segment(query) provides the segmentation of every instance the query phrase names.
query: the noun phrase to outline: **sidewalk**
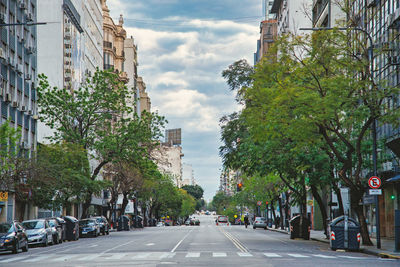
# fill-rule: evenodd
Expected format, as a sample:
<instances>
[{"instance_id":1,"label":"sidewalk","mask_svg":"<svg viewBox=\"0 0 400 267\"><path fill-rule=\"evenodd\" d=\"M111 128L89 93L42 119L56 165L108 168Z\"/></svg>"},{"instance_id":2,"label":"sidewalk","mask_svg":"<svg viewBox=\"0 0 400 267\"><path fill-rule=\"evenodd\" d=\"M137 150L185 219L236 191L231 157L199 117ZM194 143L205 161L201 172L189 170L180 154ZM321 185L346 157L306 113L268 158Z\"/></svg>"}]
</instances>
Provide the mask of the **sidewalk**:
<instances>
[{"instance_id":1,"label":"sidewalk","mask_svg":"<svg viewBox=\"0 0 400 267\"><path fill-rule=\"evenodd\" d=\"M376 240L375 238L371 238L371 239L374 244L374 246L366 246L360 245L360 252L373 255L384 258L387 258L400 259L400 252L394 252L394 246L395 248L394 240L384 239L386 238L381 238L381 249L377 249L376 246ZM317 231L311 230L310 235L310 239L316 241L323 242L328 244L330 243L329 239L326 239L324 234L323 231ZM289 232L285 230L278 229L272 228L268 228L268 230L279 232L285 234L289 234Z\"/></svg>"}]
</instances>

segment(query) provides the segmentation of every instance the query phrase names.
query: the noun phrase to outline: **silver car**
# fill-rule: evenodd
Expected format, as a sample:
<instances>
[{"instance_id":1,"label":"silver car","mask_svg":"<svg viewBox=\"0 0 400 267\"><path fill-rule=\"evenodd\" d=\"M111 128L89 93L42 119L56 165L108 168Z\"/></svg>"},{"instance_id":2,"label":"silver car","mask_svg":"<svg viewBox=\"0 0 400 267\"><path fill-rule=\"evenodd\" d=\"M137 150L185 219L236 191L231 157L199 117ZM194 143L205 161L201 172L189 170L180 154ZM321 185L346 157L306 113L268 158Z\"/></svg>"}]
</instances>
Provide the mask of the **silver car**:
<instances>
[{"instance_id":1,"label":"silver car","mask_svg":"<svg viewBox=\"0 0 400 267\"><path fill-rule=\"evenodd\" d=\"M52 231L50 226L48 220L44 219L38 219L36 220L30 220L24 221L22 222L22 226L26 229L26 233L28 236L28 244L31 245L40 244L46 247L49 243L53 244L53 240Z\"/></svg>"},{"instance_id":2,"label":"silver car","mask_svg":"<svg viewBox=\"0 0 400 267\"><path fill-rule=\"evenodd\" d=\"M48 219L48 221L52 231L53 241L54 244L57 244L62 243L62 227L58 222L56 219Z\"/></svg>"},{"instance_id":3,"label":"silver car","mask_svg":"<svg viewBox=\"0 0 400 267\"><path fill-rule=\"evenodd\" d=\"M256 217L253 224L253 229L259 228L263 228L266 229L267 227L267 223L265 218L263 217Z\"/></svg>"}]
</instances>

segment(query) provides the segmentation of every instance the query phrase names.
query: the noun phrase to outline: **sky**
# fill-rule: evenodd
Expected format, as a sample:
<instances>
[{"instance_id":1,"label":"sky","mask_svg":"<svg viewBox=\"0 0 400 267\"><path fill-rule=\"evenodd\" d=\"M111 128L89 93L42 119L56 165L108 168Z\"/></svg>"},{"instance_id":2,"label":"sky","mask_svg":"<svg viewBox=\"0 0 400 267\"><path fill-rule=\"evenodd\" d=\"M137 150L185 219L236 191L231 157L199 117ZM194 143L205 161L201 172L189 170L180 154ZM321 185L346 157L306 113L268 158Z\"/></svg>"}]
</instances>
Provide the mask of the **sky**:
<instances>
[{"instance_id":1,"label":"sky","mask_svg":"<svg viewBox=\"0 0 400 267\"><path fill-rule=\"evenodd\" d=\"M256 49L256 43L259 38L259 25L262 19L262 0L107 0L107 5L115 22L118 23L119 14L123 14L127 37L133 36L138 47L138 74L144 78L152 104L152 112L157 111L168 120L167 129L182 128L182 140L183 162L192 165L196 181L204 190L204 199L208 201L212 199L219 187L219 179L222 167L222 162L218 152L221 145L219 119L224 116L240 109L234 99L234 93L230 91L221 75L222 71L235 61L246 58L253 65L253 54Z\"/></svg>"}]
</instances>

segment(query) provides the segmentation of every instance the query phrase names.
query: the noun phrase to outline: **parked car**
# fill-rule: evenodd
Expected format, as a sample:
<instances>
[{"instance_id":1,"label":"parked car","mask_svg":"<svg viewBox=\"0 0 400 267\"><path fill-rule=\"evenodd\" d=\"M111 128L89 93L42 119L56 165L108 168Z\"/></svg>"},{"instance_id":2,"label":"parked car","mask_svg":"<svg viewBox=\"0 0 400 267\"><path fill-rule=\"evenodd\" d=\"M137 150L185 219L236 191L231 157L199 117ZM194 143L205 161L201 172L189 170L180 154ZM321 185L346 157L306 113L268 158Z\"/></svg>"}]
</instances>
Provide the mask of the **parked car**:
<instances>
[{"instance_id":1,"label":"parked car","mask_svg":"<svg viewBox=\"0 0 400 267\"><path fill-rule=\"evenodd\" d=\"M158 222L156 225L156 227L163 227L164 225L164 223L162 222Z\"/></svg>"},{"instance_id":2,"label":"parked car","mask_svg":"<svg viewBox=\"0 0 400 267\"><path fill-rule=\"evenodd\" d=\"M219 226L229 226L229 220L228 216L223 216L221 215L217 217L216 221L216 225Z\"/></svg>"},{"instance_id":3,"label":"parked car","mask_svg":"<svg viewBox=\"0 0 400 267\"><path fill-rule=\"evenodd\" d=\"M194 225L200 226L200 220L196 218L195 220L194 218Z\"/></svg>"},{"instance_id":4,"label":"parked car","mask_svg":"<svg viewBox=\"0 0 400 267\"><path fill-rule=\"evenodd\" d=\"M35 220L30 220L24 221L22 222L22 226L26 229L26 233L28 236L28 241L29 245L33 245L40 244L46 247L49 243L53 244L53 240L52 231L50 226L48 220L44 219L37 219Z\"/></svg>"},{"instance_id":5,"label":"parked car","mask_svg":"<svg viewBox=\"0 0 400 267\"><path fill-rule=\"evenodd\" d=\"M71 216L64 216L63 219L65 220L66 224L66 239L70 241L74 241L79 239L79 222L75 217Z\"/></svg>"},{"instance_id":6,"label":"parked car","mask_svg":"<svg viewBox=\"0 0 400 267\"><path fill-rule=\"evenodd\" d=\"M55 219L59 225L61 230L61 242L68 240L66 238L67 233L66 235L67 228L66 225L66 221L60 217L54 217L50 219Z\"/></svg>"},{"instance_id":7,"label":"parked car","mask_svg":"<svg viewBox=\"0 0 400 267\"><path fill-rule=\"evenodd\" d=\"M28 250L28 237L25 230L21 224L17 222L13 222L9 223L0 223L0 251L4 251L8 250L12 251L12 253L16 254L20 248L25 252L29 251Z\"/></svg>"},{"instance_id":8,"label":"parked car","mask_svg":"<svg viewBox=\"0 0 400 267\"><path fill-rule=\"evenodd\" d=\"M84 220L79 220L79 233L80 237L87 236L89 236L96 237L100 235L100 227L96 220L97 219L82 219Z\"/></svg>"},{"instance_id":9,"label":"parked car","mask_svg":"<svg viewBox=\"0 0 400 267\"><path fill-rule=\"evenodd\" d=\"M49 218L48 221L52 231L53 240L54 242L52 243L57 244L62 243L62 229L61 225L58 224L57 220Z\"/></svg>"},{"instance_id":10,"label":"parked car","mask_svg":"<svg viewBox=\"0 0 400 267\"><path fill-rule=\"evenodd\" d=\"M263 217L256 217L253 224L253 229L260 228L268 229L267 228L267 223L265 218Z\"/></svg>"},{"instance_id":11,"label":"parked car","mask_svg":"<svg viewBox=\"0 0 400 267\"><path fill-rule=\"evenodd\" d=\"M190 225L191 219L189 218L185 221L185 225L188 226Z\"/></svg>"},{"instance_id":12,"label":"parked car","mask_svg":"<svg viewBox=\"0 0 400 267\"><path fill-rule=\"evenodd\" d=\"M100 229L100 231L104 236L105 234L109 235L110 226L107 220L104 216L94 216L96 217L91 217L96 220L99 225Z\"/></svg>"},{"instance_id":13,"label":"parked car","mask_svg":"<svg viewBox=\"0 0 400 267\"><path fill-rule=\"evenodd\" d=\"M132 215L132 223L134 228L143 228L143 217L139 215Z\"/></svg>"}]
</instances>

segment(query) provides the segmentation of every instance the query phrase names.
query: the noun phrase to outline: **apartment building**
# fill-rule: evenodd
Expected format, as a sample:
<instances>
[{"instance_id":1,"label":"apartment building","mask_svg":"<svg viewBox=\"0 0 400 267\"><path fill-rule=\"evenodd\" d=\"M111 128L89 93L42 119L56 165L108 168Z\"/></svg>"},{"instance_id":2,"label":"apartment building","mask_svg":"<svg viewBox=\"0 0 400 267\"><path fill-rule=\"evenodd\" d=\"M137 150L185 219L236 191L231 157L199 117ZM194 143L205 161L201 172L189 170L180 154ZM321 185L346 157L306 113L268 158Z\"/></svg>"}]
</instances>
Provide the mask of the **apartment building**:
<instances>
[{"instance_id":1,"label":"apartment building","mask_svg":"<svg viewBox=\"0 0 400 267\"><path fill-rule=\"evenodd\" d=\"M341 3L335 0L313 0L312 13L312 23L313 27L333 27L338 25L342 25L346 19L345 13L342 9Z\"/></svg>"},{"instance_id":2,"label":"apartment building","mask_svg":"<svg viewBox=\"0 0 400 267\"><path fill-rule=\"evenodd\" d=\"M274 0L271 9L271 13L276 15L275 19L277 20L277 36L287 33L300 34L304 33L299 28L307 27L311 27L312 23L310 19L311 15L310 13L313 0Z\"/></svg>"},{"instance_id":3,"label":"apartment building","mask_svg":"<svg viewBox=\"0 0 400 267\"><path fill-rule=\"evenodd\" d=\"M30 26L25 24L16 26L4 26L0 28L1 33L0 50L0 95L1 123L5 123L10 119L10 126L21 131L21 136L20 147L25 155L29 155L36 149L37 137L37 112L35 84L38 71L37 68L37 56L36 52L37 40L37 26ZM25 0L21 1L13 0L0 0L0 23L4 24L13 23L17 23L36 22L37 12L37 0ZM36 212L34 207L29 204L24 204L29 194L28 190L25 194L19 194L19 198L14 192L8 192L7 198L0 199L0 222L9 221L19 218L32 218Z\"/></svg>"},{"instance_id":4,"label":"apartment building","mask_svg":"<svg viewBox=\"0 0 400 267\"><path fill-rule=\"evenodd\" d=\"M126 36L126 32L123 26L124 21L121 13L118 23L119 24L115 24L113 20L110 16L110 11L106 4L106 0L101 0L102 5L103 17L103 39L103 50L104 68L105 70L112 69L119 73L119 76L122 82L127 83L129 81L127 73L125 71L125 53L124 49Z\"/></svg>"}]
</instances>

